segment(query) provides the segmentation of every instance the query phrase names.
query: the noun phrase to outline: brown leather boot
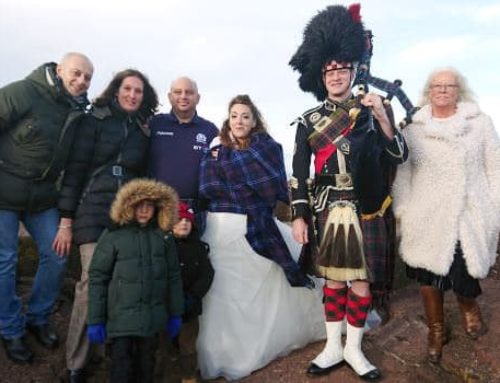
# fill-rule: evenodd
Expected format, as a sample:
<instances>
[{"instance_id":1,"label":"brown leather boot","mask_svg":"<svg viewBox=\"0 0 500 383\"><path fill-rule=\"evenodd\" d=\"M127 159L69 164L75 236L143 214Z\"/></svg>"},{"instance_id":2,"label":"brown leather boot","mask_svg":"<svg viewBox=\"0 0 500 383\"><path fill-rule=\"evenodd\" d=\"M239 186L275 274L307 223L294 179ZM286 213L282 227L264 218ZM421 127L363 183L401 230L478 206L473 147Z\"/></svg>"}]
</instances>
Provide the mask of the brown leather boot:
<instances>
[{"instance_id":1,"label":"brown leather boot","mask_svg":"<svg viewBox=\"0 0 500 383\"><path fill-rule=\"evenodd\" d=\"M427 323L429 331L428 334L428 360L433 363L439 363L441 357L443 344L445 343L445 336L443 304L443 292L431 286L421 286L420 291L422 298L427 319Z\"/></svg>"},{"instance_id":2,"label":"brown leather boot","mask_svg":"<svg viewBox=\"0 0 500 383\"><path fill-rule=\"evenodd\" d=\"M481 313L478 304L474 298L467 298L456 294L457 300L462 316L464 327L467 334L470 338L475 339L487 332L487 329L482 319Z\"/></svg>"}]
</instances>

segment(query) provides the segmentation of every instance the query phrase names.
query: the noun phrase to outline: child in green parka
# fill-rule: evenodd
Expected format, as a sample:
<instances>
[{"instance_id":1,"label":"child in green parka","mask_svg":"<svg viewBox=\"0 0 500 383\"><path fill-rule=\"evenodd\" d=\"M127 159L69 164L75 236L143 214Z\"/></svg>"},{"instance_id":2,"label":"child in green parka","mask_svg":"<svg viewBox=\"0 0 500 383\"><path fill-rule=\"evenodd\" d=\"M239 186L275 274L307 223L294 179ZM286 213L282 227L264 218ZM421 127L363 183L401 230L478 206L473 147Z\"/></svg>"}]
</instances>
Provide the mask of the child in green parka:
<instances>
[{"instance_id":1,"label":"child in green parka","mask_svg":"<svg viewBox=\"0 0 500 383\"><path fill-rule=\"evenodd\" d=\"M89 301L87 334L91 343L103 343L107 337L111 344L111 382L153 382L156 349L158 342L158 334L164 327L172 338L179 333L183 311L183 297L181 277L174 239L171 231L173 226L177 221L177 210L178 198L176 192L170 187L160 182L144 179L136 179L124 185L118 192L112 205L110 215L115 227L105 231L99 239L89 271Z\"/></svg>"}]
</instances>

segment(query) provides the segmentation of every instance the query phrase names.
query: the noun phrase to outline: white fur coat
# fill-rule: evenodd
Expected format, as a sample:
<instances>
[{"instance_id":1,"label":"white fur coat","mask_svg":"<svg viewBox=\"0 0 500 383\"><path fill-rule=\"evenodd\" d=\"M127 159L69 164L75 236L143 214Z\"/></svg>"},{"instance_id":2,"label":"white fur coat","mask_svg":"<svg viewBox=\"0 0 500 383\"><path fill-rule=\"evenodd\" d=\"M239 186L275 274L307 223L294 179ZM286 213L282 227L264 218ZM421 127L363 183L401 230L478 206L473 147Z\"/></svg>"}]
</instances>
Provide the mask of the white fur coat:
<instances>
[{"instance_id":1,"label":"white fur coat","mask_svg":"<svg viewBox=\"0 0 500 383\"><path fill-rule=\"evenodd\" d=\"M459 103L456 114L449 118L440 120L432 119L430 106L425 106L415 114L413 121L403 132L409 147L409 160L398 168L398 173L393 187L394 209L396 216L400 218L401 232L400 252L403 259L409 266L424 268L438 275L447 275L452 264L455 244L460 240L469 274L476 278L484 278L495 261L498 236L500 229L500 141L490 118L481 112L475 103Z\"/></svg>"}]
</instances>

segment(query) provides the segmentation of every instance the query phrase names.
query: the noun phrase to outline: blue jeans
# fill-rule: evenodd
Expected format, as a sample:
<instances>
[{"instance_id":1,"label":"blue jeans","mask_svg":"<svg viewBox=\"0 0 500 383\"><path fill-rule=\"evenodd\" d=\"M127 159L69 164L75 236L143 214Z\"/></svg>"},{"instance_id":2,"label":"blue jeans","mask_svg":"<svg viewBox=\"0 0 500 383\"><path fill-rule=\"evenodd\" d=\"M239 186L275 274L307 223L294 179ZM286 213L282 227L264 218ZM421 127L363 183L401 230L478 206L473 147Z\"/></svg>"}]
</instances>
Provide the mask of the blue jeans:
<instances>
[{"instance_id":1,"label":"blue jeans","mask_svg":"<svg viewBox=\"0 0 500 383\"><path fill-rule=\"evenodd\" d=\"M67 257L59 257L52 248L52 244L58 229L59 216L57 209L53 208L35 213L24 213L0 209L0 335L6 339L13 339L24 335L26 322L33 325L41 325L46 324L54 303L59 296L60 288L64 275L65 266ZM26 314L22 310L22 304L16 293L16 267L18 260L18 237L19 223L22 219L27 230L33 238L38 248L39 262L38 269L34 280Z\"/></svg>"}]
</instances>

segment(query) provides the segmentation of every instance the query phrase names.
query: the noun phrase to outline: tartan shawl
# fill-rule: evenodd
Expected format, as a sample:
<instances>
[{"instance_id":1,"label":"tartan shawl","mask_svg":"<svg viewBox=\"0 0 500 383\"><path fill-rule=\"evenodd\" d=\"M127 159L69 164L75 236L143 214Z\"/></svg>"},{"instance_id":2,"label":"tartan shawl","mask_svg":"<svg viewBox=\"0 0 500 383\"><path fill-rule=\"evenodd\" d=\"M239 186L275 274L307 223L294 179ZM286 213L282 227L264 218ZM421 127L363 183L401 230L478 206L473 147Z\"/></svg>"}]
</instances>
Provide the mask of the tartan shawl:
<instances>
[{"instance_id":1,"label":"tartan shawl","mask_svg":"<svg viewBox=\"0 0 500 383\"><path fill-rule=\"evenodd\" d=\"M246 238L255 252L279 264L283 269L287 278L292 286L301 286L306 282L305 277L292 257L286 244L283 239L273 218L273 209L277 201L289 202L286 176L281 145L276 142L267 133L259 133L252 136L249 148L244 150L238 150L223 146L219 146L213 149L218 149L217 158L213 158L211 153L207 153L201 161L200 176L200 197L209 199L209 211L238 213L247 215L247 231Z\"/></svg>"},{"instance_id":2,"label":"tartan shawl","mask_svg":"<svg viewBox=\"0 0 500 383\"><path fill-rule=\"evenodd\" d=\"M353 123L349 115L350 109L356 106L358 102L356 98L352 98L342 103L331 102L338 107L328 116L331 120L331 122L323 128L321 129L314 125L314 130L309 137L309 142L311 147L315 153L315 159L314 163L315 167L315 171L317 174L321 173L321 170L328 159L335 151L336 147L332 142Z\"/></svg>"}]
</instances>

